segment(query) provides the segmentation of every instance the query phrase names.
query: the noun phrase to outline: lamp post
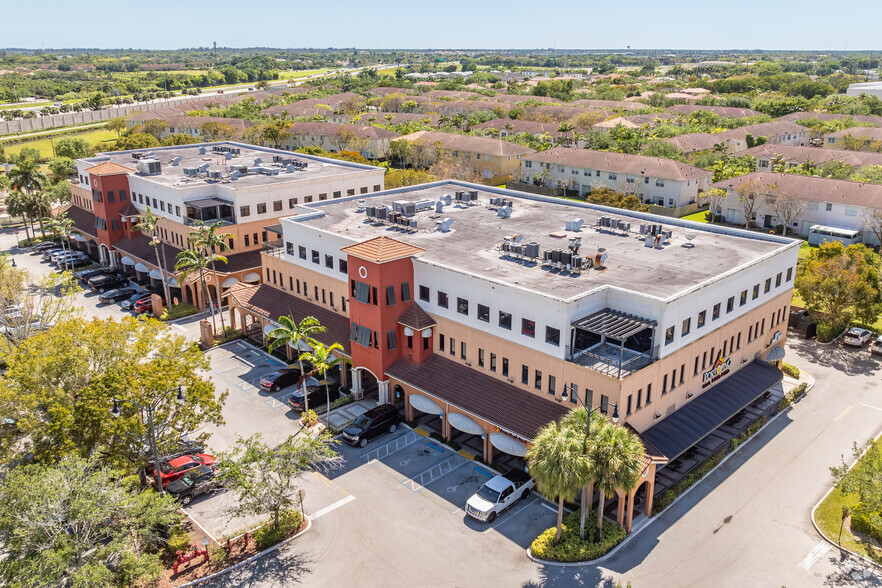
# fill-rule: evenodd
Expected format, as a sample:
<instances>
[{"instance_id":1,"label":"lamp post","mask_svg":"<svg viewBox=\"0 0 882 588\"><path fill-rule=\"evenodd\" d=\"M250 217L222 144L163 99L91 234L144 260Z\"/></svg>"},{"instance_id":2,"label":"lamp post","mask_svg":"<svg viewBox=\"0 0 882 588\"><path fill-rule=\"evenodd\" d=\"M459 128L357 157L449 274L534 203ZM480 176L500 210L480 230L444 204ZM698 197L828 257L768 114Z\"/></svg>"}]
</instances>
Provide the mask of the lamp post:
<instances>
[{"instance_id":1,"label":"lamp post","mask_svg":"<svg viewBox=\"0 0 882 588\"><path fill-rule=\"evenodd\" d=\"M121 413L120 408L120 404L129 403L139 409L147 412L150 435L151 448L154 456L154 466L155 470L154 475L157 490L160 494L164 492L161 479L158 446L156 440L155 430L153 416L153 412L156 407L165 397L164 395L154 404L150 404L142 405L132 400L119 400L113 397L111 415L115 418L119 418ZM179 403L183 403L184 399L181 386L176 389L177 394L175 400ZM169 394L173 389L165 392Z\"/></svg>"}]
</instances>

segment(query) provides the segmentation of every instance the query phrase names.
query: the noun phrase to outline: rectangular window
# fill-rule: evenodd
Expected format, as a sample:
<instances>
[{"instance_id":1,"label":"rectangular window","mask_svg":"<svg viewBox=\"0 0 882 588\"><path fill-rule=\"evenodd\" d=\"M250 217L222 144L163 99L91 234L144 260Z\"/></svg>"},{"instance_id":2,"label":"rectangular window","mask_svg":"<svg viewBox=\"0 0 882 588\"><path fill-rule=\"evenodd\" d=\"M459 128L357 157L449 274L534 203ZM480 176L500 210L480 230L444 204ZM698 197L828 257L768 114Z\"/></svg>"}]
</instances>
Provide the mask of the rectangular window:
<instances>
[{"instance_id":1,"label":"rectangular window","mask_svg":"<svg viewBox=\"0 0 882 588\"><path fill-rule=\"evenodd\" d=\"M419 288L420 296L420 300L427 301L427 303L430 299L430 289L426 286L420 286Z\"/></svg>"},{"instance_id":2,"label":"rectangular window","mask_svg":"<svg viewBox=\"0 0 882 588\"><path fill-rule=\"evenodd\" d=\"M245 217L250 216L250 206L241 206L240 209L240 217Z\"/></svg>"},{"instance_id":3,"label":"rectangular window","mask_svg":"<svg viewBox=\"0 0 882 588\"><path fill-rule=\"evenodd\" d=\"M637 393L636 408L637 409L639 410L642 406L642 392L643 392L642 388L640 388Z\"/></svg>"},{"instance_id":4,"label":"rectangular window","mask_svg":"<svg viewBox=\"0 0 882 588\"><path fill-rule=\"evenodd\" d=\"M697 375L699 371L699 357L695 355L694 366L694 375Z\"/></svg>"},{"instance_id":5,"label":"rectangular window","mask_svg":"<svg viewBox=\"0 0 882 588\"><path fill-rule=\"evenodd\" d=\"M119 223L117 219L112 219L111 222L112 230L114 231L118 231L119 229Z\"/></svg>"},{"instance_id":6,"label":"rectangular window","mask_svg":"<svg viewBox=\"0 0 882 588\"><path fill-rule=\"evenodd\" d=\"M546 326L546 343L553 344L551 345L559 346L560 342L560 330L555 328L550 327Z\"/></svg>"},{"instance_id":7,"label":"rectangular window","mask_svg":"<svg viewBox=\"0 0 882 588\"><path fill-rule=\"evenodd\" d=\"M381 185L373 185L373 192L377 192L381 191Z\"/></svg>"},{"instance_id":8,"label":"rectangular window","mask_svg":"<svg viewBox=\"0 0 882 588\"><path fill-rule=\"evenodd\" d=\"M366 304L370 304L370 288L367 284L360 282L355 282L355 289L354 296L357 301Z\"/></svg>"},{"instance_id":9,"label":"rectangular window","mask_svg":"<svg viewBox=\"0 0 882 588\"><path fill-rule=\"evenodd\" d=\"M393 350L397 348L396 335L394 330L389 330L391 331L387 331L387 345L388 349Z\"/></svg>"},{"instance_id":10,"label":"rectangular window","mask_svg":"<svg viewBox=\"0 0 882 588\"><path fill-rule=\"evenodd\" d=\"M522 383L523 385L527 385L529 381L529 367L525 365L522 365Z\"/></svg>"},{"instance_id":11,"label":"rectangular window","mask_svg":"<svg viewBox=\"0 0 882 588\"><path fill-rule=\"evenodd\" d=\"M315 250L311 250L311 257L312 263L316 264L320 264L320 254L319 252Z\"/></svg>"},{"instance_id":12,"label":"rectangular window","mask_svg":"<svg viewBox=\"0 0 882 588\"><path fill-rule=\"evenodd\" d=\"M506 329L511 330L512 326L512 315L509 313L500 310L499 315L499 327Z\"/></svg>"},{"instance_id":13,"label":"rectangular window","mask_svg":"<svg viewBox=\"0 0 882 588\"><path fill-rule=\"evenodd\" d=\"M460 314L469 315L469 303L467 299L461 298L457 298L457 312Z\"/></svg>"},{"instance_id":14,"label":"rectangular window","mask_svg":"<svg viewBox=\"0 0 882 588\"><path fill-rule=\"evenodd\" d=\"M522 319L522 334L531 337L535 337L535 322L531 320L527 319Z\"/></svg>"},{"instance_id":15,"label":"rectangular window","mask_svg":"<svg viewBox=\"0 0 882 588\"><path fill-rule=\"evenodd\" d=\"M478 304L477 307L477 315L478 319L484 322L489 322L490 316L490 311L489 307L484 305Z\"/></svg>"},{"instance_id":16,"label":"rectangular window","mask_svg":"<svg viewBox=\"0 0 882 588\"><path fill-rule=\"evenodd\" d=\"M465 342L461 342L460 345L460 355L461 359L465 360L467 357L467 352L466 354L467 349L466 344Z\"/></svg>"},{"instance_id":17,"label":"rectangular window","mask_svg":"<svg viewBox=\"0 0 882 588\"><path fill-rule=\"evenodd\" d=\"M782 280L782 273L779 272L776 277L775 288L780 287Z\"/></svg>"},{"instance_id":18,"label":"rectangular window","mask_svg":"<svg viewBox=\"0 0 882 588\"><path fill-rule=\"evenodd\" d=\"M305 196L304 199L305 203L309 203L313 202L313 196L309 195L307 196Z\"/></svg>"},{"instance_id":19,"label":"rectangular window","mask_svg":"<svg viewBox=\"0 0 882 588\"><path fill-rule=\"evenodd\" d=\"M761 322L761 325L760 334L764 334L765 332L765 324L766 320L764 317Z\"/></svg>"},{"instance_id":20,"label":"rectangular window","mask_svg":"<svg viewBox=\"0 0 882 588\"><path fill-rule=\"evenodd\" d=\"M448 297L446 293L438 290L437 297L437 306L444 308L448 308Z\"/></svg>"},{"instance_id":21,"label":"rectangular window","mask_svg":"<svg viewBox=\"0 0 882 588\"><path fill-rule=\"evenodd\" d=\"M339 259L338 262L338 268L340 272L345 274L348 273L348 263L346 259Z\"/></svg>"},{"instance_id":22,"label":"rectangular window","mask_svg":"<svg viewBox=\"0 0 882 588\"><path fill-rule=\"evenodd\" d=\"M682 364L680 370L680 374L679 383L681 386L684 382L685 368L685 364Z\"/></svg>"},{"instance_id":23,"label":"rectangular window","mask_svg":"<svg viewBox=\"0 0 882 588\"><path fill-rule=\"evenodd\" d=\"M771 288L771 278L768 278L765 282L764 289L764 293L766 293L770 292Z\"/></svg>"},{"instance_id":24,"label":"rectangular window","mask_svg":"<svg viewBox=\"0 0 882 588\"><path fill-rule=\"evenodd\" d=\"M740 350L741 346L741 333L740 331L737 335L736 344L736 349L739 350Z\"/></svg>"},{"instance_id":25,"label":"rectangular window","mask_svg":"<svg viewBox=\"0 0 882 588\"><path fill-rule=\"evenodd\" d=\"M726 340L724 339L723 343L722 356L725 357L727 356L728 340Z\"/></svg>"},{"instance_id":26,"label":"rectangular window","mask_svg":"<svg viewBox=\"0 0 882 588\"><path fill-rule=\"evenodd\" d=\"M334 191L333 194L333 198L340 198L341 196L341 191Z\"/></svg>"},{"instance_id":27,"label":"rectangular window","mask_svg":"<svg viewBox=\"0 0 882 588\"><path fill-rule=\"evenodd\" d=\"M650 382L648 385L647 383L646 396L646 404L647 406L651 404L651 399L652 385Z\"/></svg>"},{"instance_id":28,"label":"rectangular window","mask_svg":"<svg viewBox=\"0 0 882 588\"><path fill-rule=\"evenodd\" d=\"M179 217L181 216L181 214L180 207L176 205L175 208L175 215Z\"/></svg>"},{"instance_id":29,"label":"rectangular window","mask_svg":"<svg viewBox=\"0 0 882 588\"><path fill-rule=\"evenodd\" d=\"M826 203L825 206L825 210L828 212L832 211L832 203Z\"/></svg>"},{"instance_id":30,"label":"rectangular window","mask_svg":"<svg viewBox=\"0 0 882 588\"><path fill-rule=\"evenodd\" d=\"M734 308L735 296L731 297L727 300L727 313L731 313L734 309Z\"/></svg>"},{"instance_id":31,"label":"rectangular window","mask_svg":"<svg viewBox=\"0 0 882 588\"><path fill-rule=\"evenodd\" d=\"M125 190L119 190L119 198L120 202L124 202L127 201L127 195ZM171 210L171 208L168 209Z\"/></svg>"},{"instance_id":32,"label":"rectangular window","mask_svg":"<svg viewBox=\"0 0 882 588\"><path fill-rule=\"evenodd\" d=\"M739 305L742 306L746 305L748 292L749 291L745 290L741 292L740 297L740 301Z\"/></svg>"},{"instance_id":33,"label":"rectangular window","mask_svg":"<svg viewBox=\"0 0 882 588\"><path fill-rule=\"evenodd\" d=\"M298 249L300 259L306 260L307 258L307 251L305 247L303 246L299 246ZM245 239L245 243L247 247L248 244L248 237L246 234Z\"/></svg>"},{"instance_id":34,"label":"rectangular window","mask_svg":"<svg viewBox=\"0 0 882 588\"><path fill-rule=\"evenodd\" d=\"M608 396L604 395L601 395L600 410L600 412L604 414L608 414L609 406L609 401Z\"/></svg>"},{"instance_id":35,"label":"rectangular window","mask_svg":"<svg viewBox=\"0 0 882 588\"><path fill-rule=\"evenodd\" d=\"M697 324L697 328L701 328L705 325L706 319L706 311L702 310L704 311L702 311L698 313Z\"/></svg>"},{"instance_id":36,"label":"rectangular window","mask_svg":"<svg viewBox=\"0 0 882 588\"><path fill-rule=\"evenodd\" d=\"M684 337L689 334L691 327L691 318L688 318L683 321L681 329L681 337Z\"/></svg>"},{"instance_id":37,"label":"rectangular window","mask_svg":"<svg viewBox=\"0 0 882 588\"><path fill-rule=\"evenodd\" d=\"M749 326L748 336L747 339L748 343L752 341L753 339L753 325Z\"/></svg>"},{"instance_id":38,"label":"rectangular window","mask_svg":"<svg viewBox=\"0 0 882 588\"><path fill-rule=\"evenodd\" d=\"M787 282L791 281L793 268L789 268L787 269L786 280Z\"/></svg>"},{"instance_id":39,"label":"rectangular window","mask_svg":"<svg viewBox=\"0 0 882 588\"><path fill-rule=\"evenodd\" d=\"M283 208L283 204L281 200L279 200L273 202L273 210L276 212L281 211Z\"/></svg>"},{"instance_id":40,"label":"rectangular window","mask_svg":"<svg viewBox=\"0 0 882 588\"><path fill-rule=\"evenodd\" d=\"M665 336L665 343L666 345L672 343L674 339L675 329L674 325L666 329Z\"/></svg>"},{"instance_id":41,"label":"rectangular window","mask_svg":"<svg viewBox=\"0 0 882 588\"><path fill-rule=\"evenodd\" d=\"M394 286L387 286L386 291L386 302L387 306L392 306L396 304L395 294L395 290Z\"/></svg>"},{"instance_id":42,"label":"rectangular window","mask_svg":"<svg viewBox=\"0 0 882 588\"><path fill-rule=\"evenodd\" d=\"M297 294L300 294L301 292L300 281L298 278L296 281L296 290Z\"/></svg>"},{"instance_id":43,"label":"rectangular window","mask_svg":"<svg viewBox=\"0 0 882 588\"><path fill-rule=\"evenodd\" d=\"M484 367L485 363L484 356L484 349L479 348L478 351L478 366L480 367Z\"/></svg>"},{"instance_id":44,"label":"rectangular window","mask_svg":"<svg viewBox=\"0 0 882 588\"><path fill-rule=\"evenodd\" d=\"M325 254L325 267L328 268L333 269L334 267L334 257L331 255Z\"/></svg>"},{"instance_id":45,"label":"rectangular window","mask_svg":"<svg viewBox=\"0 0 882 588\"><path fill-rule=\"evenodd\" d=\"M456 352L455 351L455 340L452 336L450 339L450 343L449 350L450 355L454 356Z\"/></svg>"},{"instance_id":46,"label":"rectangular window","mask_svg":"<svg viewBox=\"0 0 882 588\"><path fill-rule=\"evenodd\" d=\"M549 375L548 380L548 392L549 394L553 395L555 394L556 382L556 377L552 375Z\"/></svg>"},{"instance_id":47,"label":"rectangular window","mask_svg":"<svg viewBox=\"0 0 882 588\"><path fill-rule=\"evenodd\" d=\"M107 195L108 203L114 203L115 201L115 195L113 191L107 191Z\"/></svg>"},{"instance_id":48,"label":"rectangular window","mask_svg":"<svg viewBox=\"0 0 882 588\"><path fill-rule=\"evenodd\" d=\"M319 199L320 201L324 201L327 200L327 193L320 193L319 195Z\"/></svg>"},{"instance_id":49,"label":"rectangular window","mask_svg":"<svg viewBox=\"0 0 882 588\"><path fill-rule=\"evenodd\" d=\"M298 199L296 198L289 198L289 209L293 209L297 207Z\"/></svg>"},{"instance_id":50,"label":"rectangular window","mask_svg":"<svg viewBox=\"0 0 882 588\"><path fill-rule=\"evenodd\" d=\"M753 300L757 299L759 295L760 284L756 284L753 288L752 299Z\"/></svg>"},{"instance_id":51,"label":"rectangular window","mask_svg":"<svg viewBox=\"0 0 882 588\"><path fill-rule=\"evenodd\" d=\"M317 302L319 298L319 288L318 286L314 286L315 299L316 301Z\"/></svg>"},{"instance_id":52,"label":"rectangular window","mask_svg":"<svg viewBox=\"0 0 882 588\"><path fill-rule=\"evenodd\" d=\"M668 377L666 373L663 377L662 390L662 395L665 395L667 392L667 387Z\"/></svg>"},{"instance_id":53,"label":"rectangular window","mask_svg":"<svg viewBox=\"0 0 882 588\"><path fill-rule=\"evenodd\" d=\"M257 209L257 214L265 214L267 209L266 203L259 203L256 205Z\"/></svg>"},{"instance_id":54,"label":"rectangular window","mask_svg":"<svg viewBox=\"0 0 882 588\"><path fill-rule=\"evenodd\" d=\"M101 199L101 193L97 189L93 189L93 201L99 202L103 201Z\"/></svg>"},{"instance_id":55,"label":"rectangular window","mask_svg":"<svg viewBox=\"0 0 882 588\"><path fill-rule=\"evenodd\" d=\"M509 362L507 358L502 358L502 372L501 372L503 376L508 377L509 373Z\"/></svg>"},{"instance_id":56,"label":"rectangular window","mask_svg":"<svg viewBox=\"0 0 882 588\"><path fill-rule=\"evenodd\" d=\"M537 390L541 390L542 388L542 372L536 369L535 373L534 382L534 386Z\"/></svg>"},{"instance_id":57,"label":"rectangular window","mask_svg":"<svg viewBox=\"0 0 882 588\"><path fill-rule=\"evenodd\" d=\"M406 282L401 284L401 302L405 302L410 300L410 292L409 283Z\"/></svg>"},{"instance_id":58,"label":"rectangular window","mask_svg":"<svg viewBox=\"0 0 882 588\"><path fill-rule=\"evenodd\" d=\"M722 304L718 303L713 307L712 312L712 321L715 320L719 319L720 315L721 307L721 305Z\"/></svg>"},{"instance_id":59,"label":"rectangular window","mask_svg":"<svg viewBox=\"0 0 882 588\"><path fill-rule=\"evenodd\" d=\"M445 343L445 337L443 334L439 334L439 351L444 351Z\"/></svg>"},{"instance_id":60,"label":"rectangular window","mask_svg":"<svg viewBox=\"0 0 882 588\"><path fill-rule=\"evenodd\" d=\"M494 372L496 371L496 354L491 352L490 357L490 370Z\"/></svg>"},{"instance_id":61,"label":"rectangular window","mask_svg":"<svg viewBox=\"0 0 882 588\"><path fill-rule=\"evenodd\" d=\"M355 189L353 188L349 189L347 189L347 196L354 196L355 194Z\"/></svg>"}]
</instances>

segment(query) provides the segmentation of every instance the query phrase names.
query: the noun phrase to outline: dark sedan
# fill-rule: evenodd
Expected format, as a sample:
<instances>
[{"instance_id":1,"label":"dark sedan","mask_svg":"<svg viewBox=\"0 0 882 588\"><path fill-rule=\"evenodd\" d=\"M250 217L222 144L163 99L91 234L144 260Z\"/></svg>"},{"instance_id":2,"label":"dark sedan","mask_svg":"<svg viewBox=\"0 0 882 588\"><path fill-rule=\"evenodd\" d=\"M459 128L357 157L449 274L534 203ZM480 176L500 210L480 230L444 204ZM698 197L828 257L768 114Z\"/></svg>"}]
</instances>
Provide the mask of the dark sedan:
<instances>
[{"instance_id":1,"label":"dark sedan","mask_svg":"<svg viewBox=\"0 0 882 588\"><path fill-rule=\"evenodd\" d=\"M92 278L102 275L110 275L113 273L107 269L102 269L97 269L85 270L75 273L75 277L85 282Z\"/></svg>"},{"instance_id":2,"label":"dark sedan","mask_svg":"<svg viewBox=\"0 0 882 588\"><path fill-rule=\"evenodd\" d=\"M99 301L103 303L108 303L115 302L126 299L133 295L136 291L135 288L128 287L124 288L120 288L107 291L99 296Z\"/></svg>"},{"instance_id":3,"label":"dark sedan","mask_svg":"<svg viewBox=\"0 0 882 588\"><path fill-rule=\"evenodd\" d=\"M325 406L328 401L328 396L331 403L339 397L338 386L329 386L327 395L324 386L307 385L307 393L308 405L314 409L317 406ZM288 403L289 407L296 411L303 411L305 407L304 397L301 388L292 393L288 399Z\"/></svg>"},{"instance_id":4,"label":"dark sedan","mask_svg":"<svg viewBox=\"0 0 882 588\"><path fill-rule=\"evenodd\" d=\"M282 368L264 376L260 380L260 385L261 389L271 392L276 392L283 388L296 383L300 376L300 371L296 368Z\"/></svg>"},{"instance_id":5,"label":"dark sedan","mask_svg":"<svg viewBox=\"0 0 882 588\"><path fill-rule=\"evenodd\" d=\"M180 501L182 505L186 506L191 502L193 498L216 489L220 487L221 481L217 469L206 465L201 465L191 470L178 479L169 483L165 488L168 493L176 499Z\"/></svg>"},{"instance_id":6,"label":"dark sedan","mask_svg":"<svg viewBox=\"0 0 882 588\"><path fill-rule=\"evenodd\" d=\"M115 275L103 275L89 279L88 283L92 289L96 291L100 294L108 290L121 286L125 286L129 282L128 278Z\"/></svg>"}]
</instances>

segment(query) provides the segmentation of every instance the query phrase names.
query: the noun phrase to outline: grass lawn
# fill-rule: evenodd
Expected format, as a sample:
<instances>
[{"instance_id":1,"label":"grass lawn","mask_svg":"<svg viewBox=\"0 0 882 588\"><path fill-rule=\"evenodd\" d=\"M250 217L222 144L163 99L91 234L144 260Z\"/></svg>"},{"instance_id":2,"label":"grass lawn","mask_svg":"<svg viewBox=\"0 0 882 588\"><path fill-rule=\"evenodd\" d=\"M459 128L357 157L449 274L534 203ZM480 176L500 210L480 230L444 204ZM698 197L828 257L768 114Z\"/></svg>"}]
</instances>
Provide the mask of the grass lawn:
<instances>
[{"instance_id":1,"label":"grass lawn","mask_svg":"<svg viewBox=\"0 0 882 588\"><path fill-rule=\"evenodd\" d=\"M36 140L18 143L4 142L2 144L7 155L17 155L22 149L26 147L39 150L42 158L47 159L52 159L53 155L52 150L52 145L49 135L45 135ZM85 139L89 144L93 146L97 145L103 141L111 141L117 138L116 132L105 129L92 130L83 133L64 135L66 137L76 137Z\"/></svg>"},{"instance_id":2,"label":"grass lawn","mask_svg":"<svg viewBox=\"0 0 882 588\"><path fill-rule=\"evenodd\" d=\"M706 210L702 210L692 214L681 217L680 216L681 220L685 220L704 223L708 222L705 216L707 214Z\"/></svg>"},{"instance_id":3,"label":"grass lawn","mask_svg":"<svg viewBox=\"0 0 882 588\"><path fill-rule=\"evenodd\" d=\"M11 110L38 107L52 106L55 102L47 101L42 101L40 102L14 105L0 105L0 110Z\"/></svg>"},{"instance_id":4,"label":"grass lawn","mask_svg":"<svg viewBox=\"0 0 882 588\"><path fill-rule=\"evenodd\" d=\"M311 75L318 75L327 73L333 70L326 68L322 69L308 70L293 70L283 71L279 73L279 80L296 79L310 76Z\"/></svg>"}]
</instances>

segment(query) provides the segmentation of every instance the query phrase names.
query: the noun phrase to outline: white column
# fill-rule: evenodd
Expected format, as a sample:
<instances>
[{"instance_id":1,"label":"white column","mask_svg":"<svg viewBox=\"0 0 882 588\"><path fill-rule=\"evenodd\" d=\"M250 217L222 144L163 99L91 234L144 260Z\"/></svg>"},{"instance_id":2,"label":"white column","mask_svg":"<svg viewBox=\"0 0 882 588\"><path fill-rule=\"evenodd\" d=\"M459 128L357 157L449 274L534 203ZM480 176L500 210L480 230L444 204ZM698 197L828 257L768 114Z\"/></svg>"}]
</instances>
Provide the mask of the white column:
<instances>
[{"instance_id":1,"label":"white column","mask_svg":"<svg viewBox=\"0 0 882 588\"><path fill-rule=\"evenodd\" d=\"M356 398L360 398L363 394L361 371L355 368L351 368L352 382L351 389Z\"/></svg>"},{"instance_id":2,"label":"white column","mask_svg":"<svg viewBox=\"0 0 882 588\"><path fill-rule=\"evenodd\" d=\"M389 380L381 382L378 382L379 402L380 404L389 403Z\"/></svg>"}]
</instances>

